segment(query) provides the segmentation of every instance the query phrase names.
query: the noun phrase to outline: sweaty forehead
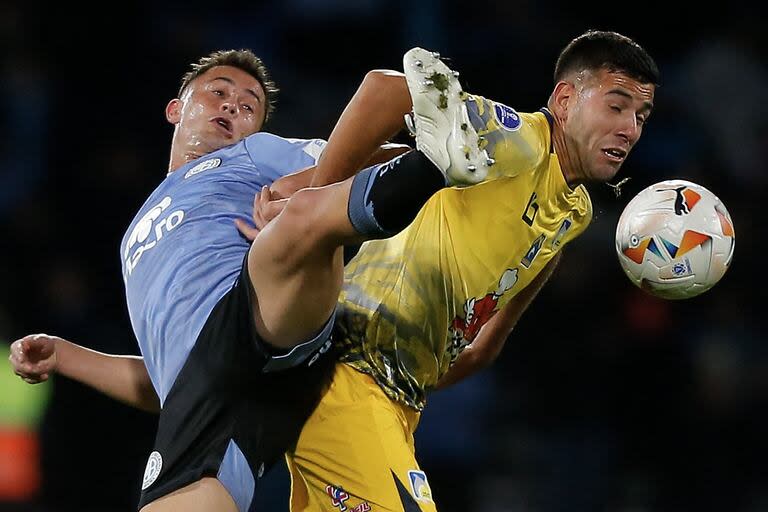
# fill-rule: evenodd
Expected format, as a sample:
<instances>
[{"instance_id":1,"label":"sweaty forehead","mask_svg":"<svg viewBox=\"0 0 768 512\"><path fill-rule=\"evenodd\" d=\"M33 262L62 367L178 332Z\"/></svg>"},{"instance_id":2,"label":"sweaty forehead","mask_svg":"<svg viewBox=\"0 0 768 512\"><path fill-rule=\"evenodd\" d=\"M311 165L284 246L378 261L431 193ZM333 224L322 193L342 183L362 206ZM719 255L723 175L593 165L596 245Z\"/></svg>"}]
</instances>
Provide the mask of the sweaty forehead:
<instances>
[{"instance_id":1,"label":"sweaty forehead","mask_svg":"<svg viewBox=\"0 0 768 512\"><path fill-rule=\"evenodd\" d=\"M614 90L618 90L630 93L635 99L645 102L652 102L655 94L655 85L651 83L644 83L630 77L624 73L619 71L611 71L603 69L595 73L595 78L599 87L607 93Z\"/></svg>"},{"instance_id":2,"label":"sweaty forehead","mask_svg":"<svg viewBox=\"0 0 768 512\"><path fill-rule=\"evenodd\" d=\"M223 65L214 67L206 71L198 77L195 81L198 86L220 81L234 85L236 87L250 90L254 92L259 98L263 98L264 94L263 89L259 81L249 73L236 67Z\"/></svg>"}]
</instances>

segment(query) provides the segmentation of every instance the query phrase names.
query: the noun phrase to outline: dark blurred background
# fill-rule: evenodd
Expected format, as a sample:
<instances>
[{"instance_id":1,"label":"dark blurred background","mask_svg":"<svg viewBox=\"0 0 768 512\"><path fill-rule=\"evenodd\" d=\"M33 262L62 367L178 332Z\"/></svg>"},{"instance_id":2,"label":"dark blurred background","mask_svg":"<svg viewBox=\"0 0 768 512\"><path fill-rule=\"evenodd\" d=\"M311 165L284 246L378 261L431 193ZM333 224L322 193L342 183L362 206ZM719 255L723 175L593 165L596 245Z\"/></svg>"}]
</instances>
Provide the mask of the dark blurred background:
<instances>
[{"instance_id":1,"label":"dark blurred background","mask_svg":"<svg viewBox=\"0 0 768 512\"><path fill-rule=\"evenodd\" d=\"M216 48L249 47L262 56L282 90L276 116L266 129L287 137L326 137L367 69L401 67L402 52L415 45L440 50L461 73L465 88L527 112L544 105L550 92L555 58L565 43L588 28L616 30L634 38L656 58L663 75L654 115L622 174L633 177L618 200L606 185L591 186L596 218L587 233L567 248L562 266L520 323L495 367L451 389L432 395L417 435L417 451L441 511L767 511L768 347L759 318L763 298L760 228L754 217L765 196L768 119L765 17L762 8L736 1L708 10L695 3L663 6L519 1L297 0L210 2L121 3L84 10L64 3L52 8L18 0L0 3L0 473L0 511L133 511L154 432L154 417L122 406L61 377L43 386L27 386L12 375L5 360L9 342L31 332L48 332L109 353L137 353L124 302L117 245L134 213L166 173L171 131L163 113L189 63ZM738 239L733 266L714 290L684 302L665 302L639 292L623 275L612 248L616 221L626 201L647 185L667 178L685 178L705 186L720 196L732 215ZM268 478L255 506L260 510L286 510L287 479L280 468Z\"/></svg>"}]
</instances>

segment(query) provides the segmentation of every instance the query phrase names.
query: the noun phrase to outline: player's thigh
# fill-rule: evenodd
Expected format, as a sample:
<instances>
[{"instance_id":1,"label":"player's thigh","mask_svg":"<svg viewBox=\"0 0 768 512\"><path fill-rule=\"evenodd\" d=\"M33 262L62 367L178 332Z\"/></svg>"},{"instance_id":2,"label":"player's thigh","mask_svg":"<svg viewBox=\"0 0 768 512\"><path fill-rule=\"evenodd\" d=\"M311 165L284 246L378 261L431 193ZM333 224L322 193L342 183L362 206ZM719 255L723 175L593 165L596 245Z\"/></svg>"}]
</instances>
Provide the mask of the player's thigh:
<instances>
[{"instance_id":1,"label":"player's thigh","mask_svg":"<svg viewBox=\"0 0 768 512\"><path fill-rule=\"evenodd\" d=\"M239 512L237 507L231 496L220 482L216 478L208 477L186 486L156 500L142 508L140 512L175 512L179 511L194 512Z\"/></svg>"},{"instance_id":2,"label":"player's thigh","mask_svg":"<svg viewBox=\"0 0 768 512\"><path fill-rule=\"evenodd\" d=\"M340 224L349 223L346 213L345 184L339 184L326 187L299 191L291 199L283 212L270 223L255 239L248 253L248 271L255 295L254 311L257 330L264 340L278 348L287 349L314 336L328 320L335 308L343 277L343 255L336 234Z\"/></svg>"},{"instance_id":3,"label":"player's thigh","mask_svg":"<svg viewBox=\"0 0 768 512\"><path fill-rule=\"evenodd\" d=\"M283 211L264 228L254 240L249 255L252 270L267 268L273 273L290 272L297 266L302 265L305 260L317 258L319 253L332 253L333 249L341 245L355 233L348 218L347 210L351 179L343 182L324 187L305 189L296 192L287 203Z\"/></svg>"},{"instance_id":4,"label":"player's thigh","mask_svg":"<svg viewBox=\"0 0 768 512\"><path fill-rule=\"evenodd\" d=\"M435 511L436 509L425 475L420 469L415 458L411 429L414 425L403 409L389 400L372 380L345 365L339 364L329 390L303 429L295 450L287 455L288 465L292 480L291 512L323 510L328 512L343 509L360 512L368 510L402 511Z\"/></svg>"}]
</instances>

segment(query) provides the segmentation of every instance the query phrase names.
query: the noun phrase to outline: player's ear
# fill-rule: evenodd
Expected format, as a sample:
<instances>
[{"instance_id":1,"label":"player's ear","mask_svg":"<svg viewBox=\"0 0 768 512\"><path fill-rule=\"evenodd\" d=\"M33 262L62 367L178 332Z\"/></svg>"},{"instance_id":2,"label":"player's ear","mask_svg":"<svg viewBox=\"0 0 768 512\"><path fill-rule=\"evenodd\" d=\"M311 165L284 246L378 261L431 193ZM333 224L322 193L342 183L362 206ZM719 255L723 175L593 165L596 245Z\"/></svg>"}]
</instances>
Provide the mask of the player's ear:
<instances>
[{"instance_id":1,"label":"player's ear","mask_svg":"<svg viewBox=\"0 0 768 512\"><path fill-rule=\"evenodd\" d=\"M552 112L557 119L565 119L570 105L575 96L575 88L573 83L566 81L559 81L556 85L552 93L550 102Z\"/></svg>"},{"instance_id":2,"label":"player's ear","mask_svg":"<svg viewBox=\"0 0 768 512\"><path fill-rule=\"evenodd\" d=\"M176 98L171 100L166 107L165 114L166 114L166 118L170 123L175 125L179 123L181 119L181 112L183 103L180 99Z\"/></svg>"}]
</instances>

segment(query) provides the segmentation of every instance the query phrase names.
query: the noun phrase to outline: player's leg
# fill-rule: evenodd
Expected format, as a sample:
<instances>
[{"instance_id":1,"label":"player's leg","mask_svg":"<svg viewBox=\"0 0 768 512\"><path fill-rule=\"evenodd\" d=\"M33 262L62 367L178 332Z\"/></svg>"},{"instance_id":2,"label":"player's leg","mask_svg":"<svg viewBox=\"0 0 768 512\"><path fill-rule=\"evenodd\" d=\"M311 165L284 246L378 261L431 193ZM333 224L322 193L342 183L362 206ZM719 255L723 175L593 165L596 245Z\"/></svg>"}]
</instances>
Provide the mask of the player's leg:
<instances>
[{"instance_id":1,"label":"player's leg","mask_svg":"<svg viewBox=\"0 0 768 512\"><path fill-rule=\"evenodd\" d=\"M485 150L479 148L481 140L470 121L466 103L467 97L458 80L458 72L452 70L440 60L440 54L419 48L413 48L404 55L403 62L404 70L413 105L413 116L405 118L409 128L415 137L417 149L425 154L438 167L444 171L450 180L465 183L479 183L487 177L488 169L494 163ZM444 144L435 144L438 139ZM455 165L459 161L466 165Z\"/></svg>"},{"instance_id":2,"label":"player's leg","mask_svg":"<svg viewBox=\"0 0 768 512\"><path fill-rule=\"evenodd\" d=\"M206 477L160 498L141 508L141 512L176 512L182 510L188 512L240 512L234 501L223 485L216 478Z\"/></svg>"},{"instance_id":3,"label":"player's leg","mask_svg":"<svg viewBox=\"0 0 768 512\"><path fill-rule=\"evenodd\" d=\"M291 512L320 511L328 512L342 510L403 512L408 511L435 511L436 507L425 473L420 470L415 458L413 432L418 422L418 413L389 399L372 379L344 364L339 363L330 387L313 414L305 424L295 449L286 455L292 480L291 493Z\"/></svg>"},{"instance_id":4,"label":"player's leg","mask_svg":"<svg viewBox=\"0 0 768 512\"><path fill-rule=\"evenodd\" d=\"M304 423L314 409L330 380L335 361L330 350L322 358L320 353L298 366L289 358L269 357L267 349L254 331L251 303L252 297L247 264L244 260L241 276L211 310L164 399L154 443L145 469L139 506L151 511L177 510L246 511L250 509L261 476L273 466L296 441Z\"/></svg>"},{"instance_id":5,"label":"player's leg","mask_svg":"<svg viewBox=\"0 0 768 512\"><path fill-rule=\"evenodd\" d=\"M486 152L479 148L480 138L471 126L457 74L440 61L438 54L416 47L406 53L403 58L404 74L388 70L375 70L368 73L338 121L319 160L312 181L312 186L321 186L340 181L364 166L373 152L385 141L403 129L403 118L415 136L417 148L423 152L450 177L449 181L460 183L477 183L485 178L490 160ZM439 137L439 148L432 147L436 141L435 131L453 132L447 140ZM451 167L450 160L465 164Z\"/></svg>"},{"instance_id":6,"label":"player's leg","mask_svg":"<svg viewBox=\"0 0 768 512\"><path fill-rule=\"evenodd\" d=\"M444 176L419 152L411 152L388 163L366 169L353 178L329 186L301 190L293 195L282 212L260 232L252 244L249 254L249 271L255 292L254 316L258 333L267 342L280 348L288 348L315 336L328 320L334 310L342 282L343 264L341 246L351 244L358 244L368 239L389 237L400 231L411 222L427 199L446 185Z\"/></svg>"},{"instance_id":7,"label":"player's leg","mask_svg":"<svg viewBox=\"0 0 768 512\"><path fill-rule=\"evenodd\" d=\"M403 62L415 70L415 76L426 73L433 85L409 78L420 90L410 89L414 99L417 141L421 151L409 153L381 166L370 168L343 182L324 187L301 190L292 196L285 208L255 239L249 254L249 269L256 296L254 314L258 332L269 343L280 348L289 348L315 336L333 313L341 284L343 265L340 246L360 243L364 240L392 236L410 223L427 200L445 185L476 180L481 168L488 165L485 154L476 151L477 135L472 126L464 122L466 108L457 76L433 56L420 67L411 62L410 51ZM470 146L476 147L472 152L464 150Z\"/></svg>"}]
</instances>

